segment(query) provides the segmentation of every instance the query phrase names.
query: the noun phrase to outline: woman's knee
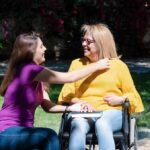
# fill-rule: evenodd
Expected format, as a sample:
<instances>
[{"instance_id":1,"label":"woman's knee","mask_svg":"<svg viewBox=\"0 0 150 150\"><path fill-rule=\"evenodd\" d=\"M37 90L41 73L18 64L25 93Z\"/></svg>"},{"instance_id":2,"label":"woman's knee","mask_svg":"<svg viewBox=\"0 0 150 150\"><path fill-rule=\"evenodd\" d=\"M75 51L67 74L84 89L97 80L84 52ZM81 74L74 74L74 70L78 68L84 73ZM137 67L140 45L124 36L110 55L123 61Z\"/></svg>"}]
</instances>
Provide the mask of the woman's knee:
<instances>
[{"instance_id":1,"label":"woman's knee","mask_svg":"<svg viewBox=\"0 0 150 150\"><path fill-rule=\"evenodd\" d=\"M95 123L95 126L96 130L100 130L105 131L109 129L110 131L111 126L106 119L102 118L98 119Z\"/></svg>"},{"instance_id":2,"label":"woman's knee","mask_svg":"<svg viewBox=\"0 0 150 150\"><path fill-rule=\"evenodd\" d=\"M89 125L87 120L83 118L76 118L72 120L71 123L71 130L75 130L75 129L81 132L87 132L85 131L89 130Z\"/></svg>"}]
</instances>

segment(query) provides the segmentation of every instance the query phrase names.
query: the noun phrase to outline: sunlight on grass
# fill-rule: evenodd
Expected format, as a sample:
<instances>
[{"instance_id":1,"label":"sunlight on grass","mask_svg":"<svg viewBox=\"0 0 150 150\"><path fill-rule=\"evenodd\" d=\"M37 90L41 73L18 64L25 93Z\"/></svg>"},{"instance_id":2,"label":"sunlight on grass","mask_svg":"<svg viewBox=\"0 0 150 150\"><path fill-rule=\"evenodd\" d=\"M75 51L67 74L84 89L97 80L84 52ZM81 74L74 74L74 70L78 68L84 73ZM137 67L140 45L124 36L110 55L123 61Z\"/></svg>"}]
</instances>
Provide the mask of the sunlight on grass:
<instances>
[{"instance_id":1,"label":"sunlight on grass","mask_svg":"<svg viewBox=\"0 0 150 150\"><path fill-rule=\"evenodd\" d=\"M38 127L46 127L54 129L57 133L58 132L61 119L61 115L63 114L59 113L48 113L44 112L42 108L39 106L36 111L35 118L35 126Z\"/></svg>"},{"instance_id":2,"label":"sunlight on grass","mask_svg":"<svg viewBox=\"0 0 150 150\"><path fill-rule=\"evenodd\" d=\"M149 94L149 92L145 90L146 91L142 91L141 94L143 96L148 96Z\"/></svg>"}]
</instances>

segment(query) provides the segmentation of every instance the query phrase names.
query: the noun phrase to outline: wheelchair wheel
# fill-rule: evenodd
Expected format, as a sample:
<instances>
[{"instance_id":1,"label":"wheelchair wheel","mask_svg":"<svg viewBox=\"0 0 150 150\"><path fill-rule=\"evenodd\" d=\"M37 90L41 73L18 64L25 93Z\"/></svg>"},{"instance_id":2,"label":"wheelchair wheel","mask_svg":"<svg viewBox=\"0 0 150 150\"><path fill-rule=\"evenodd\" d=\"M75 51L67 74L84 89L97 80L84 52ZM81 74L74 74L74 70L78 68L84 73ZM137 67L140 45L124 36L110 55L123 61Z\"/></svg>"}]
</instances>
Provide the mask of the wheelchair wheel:
<instances>
[{"instance_id":1,"label":"wheelchair wheel","mask_svg":"<svg viewBox=\"0 0 150 150\"><path fill-rule=\"evenodd\" d=\"M138 148L137 147L138 135L137 136L138 131L137 130L137 126L135 124L135 128L134 139L134 148L132 149L137 150Z\"/></svg>"},{"instance_id":2,"label":"wheelchair wheel","mask_svg":"<svg viewBox=\"0 0 150 150\"><path fill-rule=\"evenodd\" d=\"M62 141L61 142L61 148L59 149L64 150L68 150L68 142L64 140Z\"/></svg>"}]
</instances>

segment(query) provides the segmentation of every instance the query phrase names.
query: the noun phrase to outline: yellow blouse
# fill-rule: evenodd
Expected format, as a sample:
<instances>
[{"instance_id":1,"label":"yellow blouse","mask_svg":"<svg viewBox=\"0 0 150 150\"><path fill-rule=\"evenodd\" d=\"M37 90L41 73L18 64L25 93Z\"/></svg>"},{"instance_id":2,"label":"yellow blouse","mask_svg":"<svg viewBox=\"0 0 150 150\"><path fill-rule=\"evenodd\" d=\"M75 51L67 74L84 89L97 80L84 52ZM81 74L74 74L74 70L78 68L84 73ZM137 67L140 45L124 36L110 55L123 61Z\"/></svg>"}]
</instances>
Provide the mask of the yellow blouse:
<instances>
[{"instance_id":1,"label":"yellow blouse","mask_svg":"<svg viewBox=\"0 0 150 150\"><path fill-rule=\"evenodd\" d=\"M68 83L64 85L59 96L58 103L61 104L65 102L69 103L71 99L76 97L84 101L89 103L97 110L117 109L121 109L121 106L110 106L103 98L105 95L110 94L114 94L120 96L127 96L130 102L130 111L131 113L136 112L140 112L144 110L143 106L142 101L135 87L127 65L119 59L112 59L114 60L110 60L110 69L103 71L98 71L92 74L85 78L73 83ZM85 58L79 58L81 59L76 59L72 61L69 71L71 71L79 69L87 66L87 59Z\"/></svg>"}]
</instances>

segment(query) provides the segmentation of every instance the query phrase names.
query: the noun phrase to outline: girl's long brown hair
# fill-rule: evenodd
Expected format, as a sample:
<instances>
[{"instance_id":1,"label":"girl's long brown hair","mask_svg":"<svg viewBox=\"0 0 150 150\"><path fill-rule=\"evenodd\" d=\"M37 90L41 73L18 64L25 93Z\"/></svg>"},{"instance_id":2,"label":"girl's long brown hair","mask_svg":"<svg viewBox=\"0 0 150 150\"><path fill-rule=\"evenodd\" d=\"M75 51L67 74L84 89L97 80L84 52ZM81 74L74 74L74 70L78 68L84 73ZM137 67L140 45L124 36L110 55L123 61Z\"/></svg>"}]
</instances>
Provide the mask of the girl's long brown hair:
<instances>
[{"instance_id":1,"label":"girl's long brown hair","mask_svg":"<svg viewBox=\"0 0 150 150\"><path fill-rule=\"evenodd\" d=\"M20 65L25 64L23 63L28 63L33 62L33 54L34 54L37 47L37 41L39 37L39 34L34 32L32 33L28 33L19 35L16 39L14 44L12 52L9 60L8 67L8 68L5 75L1 85L0 88L0 94L3 96L8 86L12 80L16 72Z\"/></svg>"}]
</instances>

